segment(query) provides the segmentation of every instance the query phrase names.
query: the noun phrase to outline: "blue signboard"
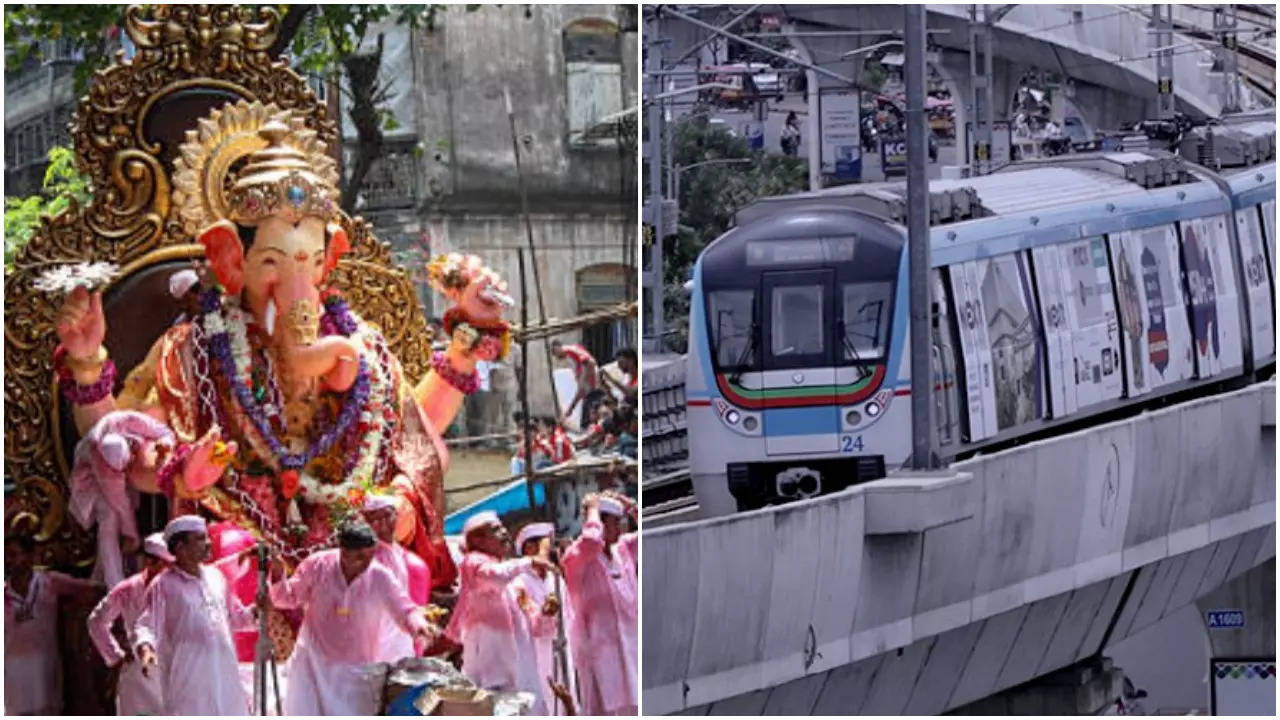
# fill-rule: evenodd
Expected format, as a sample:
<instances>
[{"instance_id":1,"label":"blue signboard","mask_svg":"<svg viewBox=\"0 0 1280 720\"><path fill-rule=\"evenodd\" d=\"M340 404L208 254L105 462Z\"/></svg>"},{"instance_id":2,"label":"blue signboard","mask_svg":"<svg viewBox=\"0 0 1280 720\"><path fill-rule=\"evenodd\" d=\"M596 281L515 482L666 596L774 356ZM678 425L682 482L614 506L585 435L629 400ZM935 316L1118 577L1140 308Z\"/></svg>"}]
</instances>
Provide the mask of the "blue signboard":
<instances>
[{"instance_id":1,"label":"blue signboard","mask_svg":"<svg viewBox=\"0 0 1280 720\"><path fill-rule=\"evenodd\" d=\"M905 173L907 169L907 152L905 136L883 137L880 144L881 157L881 169L885 175Z\"/></svg>"},{"instance_id":2,"label":"blue signboard","mask_svg":"<svg viewBox=\"0 0 1280 720\"><path fill-rule=\"evenodd\" d=\"M1225 610L1212 610L1206 612L1207 627L1210 629L1231 629L1242 628L1246 625L1243 611L1236 609L1227 609Z\"/></svg>"}]
</instances>

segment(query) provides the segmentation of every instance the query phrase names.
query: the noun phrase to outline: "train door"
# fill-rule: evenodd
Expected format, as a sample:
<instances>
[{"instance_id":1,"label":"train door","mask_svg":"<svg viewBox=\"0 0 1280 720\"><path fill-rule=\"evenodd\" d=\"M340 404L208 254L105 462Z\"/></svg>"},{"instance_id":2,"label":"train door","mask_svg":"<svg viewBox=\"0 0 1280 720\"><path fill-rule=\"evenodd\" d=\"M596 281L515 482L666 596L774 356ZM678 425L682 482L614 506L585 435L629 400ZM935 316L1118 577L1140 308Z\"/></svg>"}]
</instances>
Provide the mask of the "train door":
<instances>
[{"instance_id":1,"label":"train door","mask_svg":"<svg viewBox=\"0 0 1280 720\"><path fill-rule=\"evenodd\" d=\"M931 274L933 311L932 316L932 344L934 419L937 431L937 443L940 448L950 446L958 440L960 429L959 396L956 376L957 368L953 321L947 294L940 270L934 269Z\"/></svg>"},{"instance_id":2,"label":"train door","mask_svg":"<svg viewBox=\"0 0 1280 720\"><path fill-rule=\"evenodd\" d=\"M766 454L838 453L840 428L839 413L835 403L835 348L834 270L815 270L766 272L762 274L760 295L763 312L762 371L759 375L759 388L745 388L762 399Z\"/></svg>"}]
</instances>

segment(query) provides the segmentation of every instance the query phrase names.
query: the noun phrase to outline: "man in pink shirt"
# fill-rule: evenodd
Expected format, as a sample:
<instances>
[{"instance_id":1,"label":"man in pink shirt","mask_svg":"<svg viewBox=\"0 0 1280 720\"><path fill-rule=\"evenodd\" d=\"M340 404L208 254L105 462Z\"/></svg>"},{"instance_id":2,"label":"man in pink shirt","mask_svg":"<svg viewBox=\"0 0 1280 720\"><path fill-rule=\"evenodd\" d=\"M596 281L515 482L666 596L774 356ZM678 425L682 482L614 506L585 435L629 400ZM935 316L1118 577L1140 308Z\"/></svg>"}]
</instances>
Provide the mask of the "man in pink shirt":
<instances>
[{"instance_id":1,"label":"man in pink shirt","mask_svg":"<svg viewBox=\"0 0 1280 720\"><path fill-rule=\"evenodd\" d=\"M163 532L167 547L175 559L173 565L159 574L147 588L142 611L135 626L135 654L145 675L150 676L158 671L164 701L162 715L245 715L250 709L240 678L232 631L254 627L254 614L235 597L221 571L204 563L212 553L205 518L185 514L170 521Z\"/></svg>"},{"instance_id":2,"label":"man in pink shirt","mask_svg":"<svg viewBox=\"0 0 1280 720\"><path fill-rule=\"evenodd\" d=\"M379 662L384 639L381 635L383 614L391 614L405 633L430 642L432 630L420 607L411 600L405 588L381 564L373 563L378 541L372 529L362 522L349 522L339 530L339 549L316 552L301 562L291 577L282 580L283 570L278 560L272 564L271 603L278 608L301 608L306 613L288 667L288 680L283 709L286 715L375 715L381 698L381 686L373 686L364 666Z\"/></svg>"},{"instance_id":3,"label":"man in pink shirt","mask_svg":"<svg viewBox=\"0 0 1280 720\"><path fill-rule=\"evenodd\" d=\"M635 505L619 495L597 496L593 494L584 499L584 522L580 535L567 549L562 563L569 599L575 611L570 633L579 680L583 715L635 715L638 707L638 655L637 637L638 592L637 554L638 532L623 534L624 510L634 518Z\"/></svg>"},{"instance_id":4,"label":"man in pink shirt","mask_svg":"<svg viewBox=\"0 0 1280 720\"><path fill-rule=\"evenodd\" d=\"M545 683L546 678L556 678L572 693L576 685L573 681L572 662L568 664L569 677L562 677L558 658L555 653L555 643L559 630L562 590L558 588L558 575L536 566L531 572L518 575L510 584L510 589L515 595L516 602L528 618L537 659L539 677L545 680L541 690L549 712L558 715L570 714L564 704L557 701L550 686ZM521 556L538 558L551 562L551 549L554 527L551 523L537 522L525 525L517 535L516 547ZM572 611L566 602L562 610L566 627L572 622Z\"/></svg>"},{"instance_id":5,"label":"man in pink shirt","mask_svg":"<svg viewBox=\"0 0 1280 720\"><path fill-rule=\"evenodd\" d=\"M363 507L363 516L378 538L374 560L388 570L400 585L404 587L416 605L425 606L429 601L429 589L431 585L430 571L426 564L395 541L394 537L397 518L396 497L386 494L369 493L366 497ZM413 638L401 629L401 625L396 618L390 615L384 615L380 636L384 641L378 660L391 663L417 654ZM426 576L415 578L418 582L411 582L410 567L418 564L420 573Z\"/></svg>"},{"instance_id":6,"label":"man in pink shirt","mask_svg":"<svg viewBox=\"0 0 1280 720\"><path fill-rule=\"evenodd\" d=\"M4 631L4 699L6 715L59 715L62 709L58 644L58 598L102 589L99 584L52 571L35 569L36 547L31 535L19 534L8 537L5 542Z\"/></svg>"},{"instance_id":7,"label":"man in pink shirt","mask_svg":"<svg viewBox=\"0 0 1280 720\"><path fill-rule=\"evenodd\" d=\"M470 517L463 528L465 555L459 567L460 591L447 631L452 638L463 645L462 670L477 686L492 690L531 692L536 698L530 714L547 715L543 689L548 681L541 677L528 621L507 586L513 579L538 567L554 573L554 566L546 560L534 557L505 560L510 538L495 512L485 510Z\"/></svg>"},{"instance_id":8,"label":"man in pink shirt","mask_svg":"<svg viewBox=\"0 0 1280 720\"><path fill-rule=\"evenodd\" d=\"M111 631L117 618L121 619L131 648L133 644L135 626L143 610L146 591L155 578L175 560L167 549L162 533L154 533L146 538L143 545L144 570L119 582L100 602L88 617L88 628L91 639L108 667L119 667L116 706L118 715L154 715L163 713L163 692L157 675L145 676L131 651L122 650Z\"/></svg>"}]
</instances>

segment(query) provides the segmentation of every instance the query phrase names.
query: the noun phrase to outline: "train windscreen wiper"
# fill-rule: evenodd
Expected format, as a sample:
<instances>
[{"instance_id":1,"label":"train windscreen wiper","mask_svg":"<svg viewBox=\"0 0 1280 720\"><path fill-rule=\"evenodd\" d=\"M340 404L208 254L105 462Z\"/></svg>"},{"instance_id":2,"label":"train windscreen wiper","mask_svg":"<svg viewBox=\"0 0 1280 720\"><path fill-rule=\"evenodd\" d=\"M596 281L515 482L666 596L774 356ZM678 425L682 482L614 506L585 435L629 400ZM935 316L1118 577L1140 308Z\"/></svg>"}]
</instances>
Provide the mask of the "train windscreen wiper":
<instances>
[{"instance_id":1,"label":"train windscreen wiper","mask_svg":"<svg viewBox=\"0 0 1280 720\"><path fill-rule=\"evenodd\" d=\"M747 343L735 363L735 370L729 379L730 383L736 384L740 381L741 376L745 369L745 364L750 357L755 347L758 330L758 324L752 323L750 330L750 335Z\"/></svg>"},{"instance_id":2,"label":"train windscreen wiper","mask_svg":"<svg viewBox=\"0 0 1280 720\"><path fill-rule=\"evenodd\" d=\"M862 361L854 345L849 340L845 322L842 319L838 324L838 328L843 348L846 351L851 355L856 364L854 366L856 373L854 383L859 382L867 376L871 372L863 366ZM863 335L862 333L856 333L854 334Z\"/></svg>"}]
</instances>

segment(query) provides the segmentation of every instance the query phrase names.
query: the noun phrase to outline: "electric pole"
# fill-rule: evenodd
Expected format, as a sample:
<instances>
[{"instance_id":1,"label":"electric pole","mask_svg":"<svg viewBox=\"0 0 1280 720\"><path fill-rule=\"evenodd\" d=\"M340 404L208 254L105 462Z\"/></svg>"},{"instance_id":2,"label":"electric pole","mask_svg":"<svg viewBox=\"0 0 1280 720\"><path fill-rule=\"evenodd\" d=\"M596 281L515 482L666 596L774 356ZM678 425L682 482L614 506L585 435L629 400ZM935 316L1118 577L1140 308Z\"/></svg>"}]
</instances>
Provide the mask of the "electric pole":
<instances>
[{"instance_id":1,"label":"electric pole","mask_svg":"<svg viewBox=\"0 0 1280 720\"><path fill-rule=\"evenodd\" d=\"M926 77L925 66L926 34L925 29L925 5L905 5L904 67L906 84L907 199L908 227L911 372L912 445L911 466L915 471L934 468L932 417L933 391L930 327L931 316L929 198L926 158L928 128L925 115Z\"/></svg>"},{"instance_id":2,"label":"electric pole","mask_svg":"<svg viewBox=\"0 0 1280 720\"><path fill-rule=\"evenodd\" d=\"M1172 5L1153 4L1152 9L1152 28L1151 36L1154 37L1157 83L1157 93L1156 100L1157 120L1172 120L1176 111L1176 99L1173 93L1173 57L1172 38Z\"/></svg>"},{"instance_id":3,"label":"electric pole","mask_svg":"<svg viewBox=\"0 0 1280 720\"><path fill-rule=\"evenodd\" d=\"M973 136L969 142L968 153L972 175L982 175L991 172L991 154L993 131L993 59L991 50L992 40L992 18L990 5L971 5L969 22L971 99Z\"/></svg>"},{"instance_id":4,"label":"electric pole","mask_svg":"<svg viewBox=\"0 0 1280 720\"><path fill-rule=\"evenodd\" d=\"M663 255L665 220L663 216L663 195L662 191L664 116L660 95L662 87L661 32L661 7L656 12L652 22L655 40L648 45L646 65L649 72L650 86L653 90L647 117L649 164L649 193L648 222L653 229L650 253L650 266L649 277L651 326L654 352L661 352L663 347L664 323L664 288Z\"/></svg>"}]
</instances>

